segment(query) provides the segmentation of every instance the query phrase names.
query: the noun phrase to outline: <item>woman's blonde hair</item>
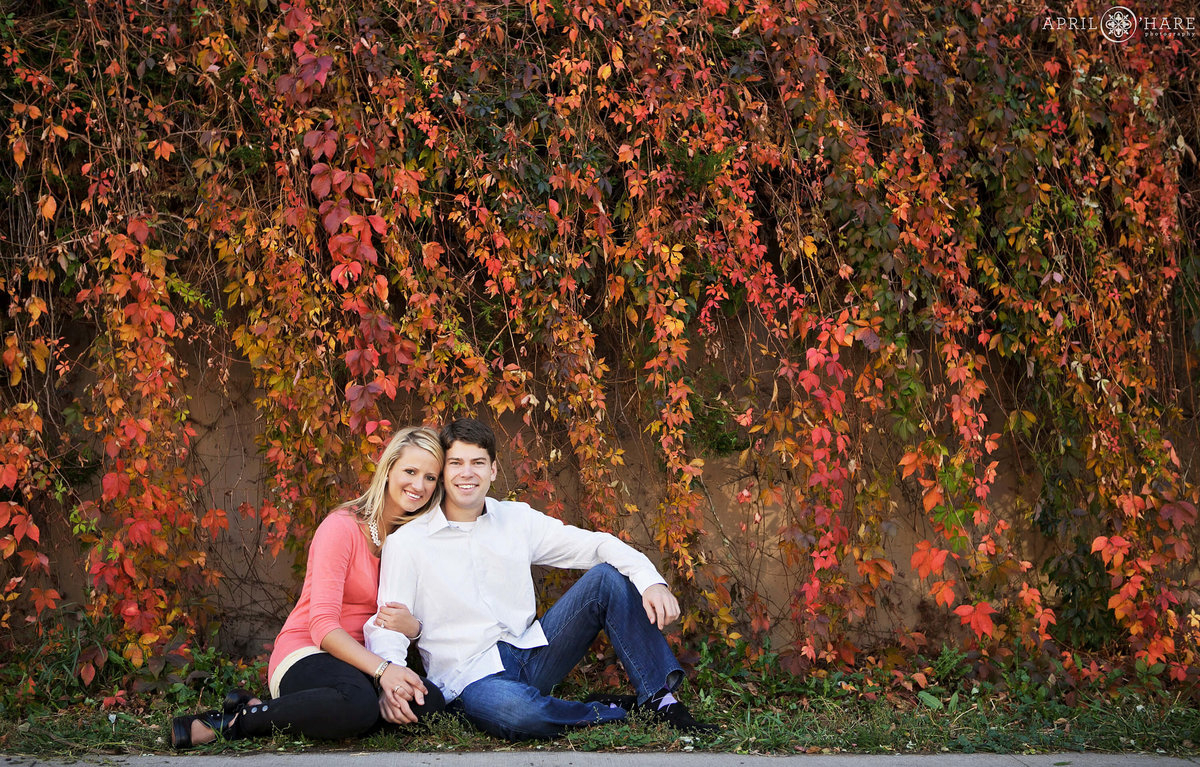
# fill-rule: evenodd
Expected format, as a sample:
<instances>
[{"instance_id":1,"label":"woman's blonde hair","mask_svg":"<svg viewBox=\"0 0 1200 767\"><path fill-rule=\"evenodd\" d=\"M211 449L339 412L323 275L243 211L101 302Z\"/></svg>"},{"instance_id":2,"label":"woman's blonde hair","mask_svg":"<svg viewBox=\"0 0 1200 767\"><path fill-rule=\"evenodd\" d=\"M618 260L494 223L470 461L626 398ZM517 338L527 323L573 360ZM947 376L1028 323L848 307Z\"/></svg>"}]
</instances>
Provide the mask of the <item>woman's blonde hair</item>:
<instances>
[{"instance_id":1,"label":"woman's blonde hair","mask_svg":"<svg viewBox=\"0 0 1200 767\"><path fill-rule=\"evenodd\" d=\"M352 509L359 519L369 524L373 522L380 528L382 524L389 474L405 448L412 447L422 449L434 456L441 465L445 460L438 433L426 427L406 427L395 434L380 456L372 481L364 494L344 504L339 508ZM443 491L440 478L428 501L419 510L407 514L398 521L402 525L422 515L440 503ZM381 529L381 539L385 537L391 530Z\"/></svg>"}]
</instances>

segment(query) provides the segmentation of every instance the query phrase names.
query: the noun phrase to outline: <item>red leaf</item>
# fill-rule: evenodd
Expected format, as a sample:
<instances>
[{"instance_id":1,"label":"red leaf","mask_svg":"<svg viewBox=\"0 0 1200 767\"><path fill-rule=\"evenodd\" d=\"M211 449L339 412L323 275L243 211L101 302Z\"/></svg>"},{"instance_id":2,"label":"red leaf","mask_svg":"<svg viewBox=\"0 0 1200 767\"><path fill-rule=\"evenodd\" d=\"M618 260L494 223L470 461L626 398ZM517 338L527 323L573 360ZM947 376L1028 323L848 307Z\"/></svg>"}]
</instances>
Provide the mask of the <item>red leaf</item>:
<instances>
[{"instance_id":1,"label":"red leaf","mask_svg":"<svg viewBox=\"0 0 1200 767\"><path fill-rule=\"evenodd\" d=\"M127 234L133 237L141 244L145 244L150 232L148 225L141 219L130 219L127 225Z\"/></svg>"},{"instance_id":2,"label":"red leaf","mask_svg":"<svg viewBox=\"0 0 1200 767\"><path fill-rule=\"evenodd\" d=\"M997 611L987 602L981 602L974 605L961 605L953 611L960 617L961 625L968 625L977 637L994 636L994 624L990 616Z\"/></svg>"},{"instance_id":3,"label":"red leaf","mask_svg":"<svg viewBox=\"0 0 1200 767\"><path fill-rule=\"evenodd\" d=\"M323 199L330 194L332 184L331 169L326 163L318 163L312 167L311 172L313 177L310 183L311 189L318 199Z\"/></svg>"},{"instance_id":4,"label":"red leaf","mask_svg":"<svg viewBox=\"0 0 1200 767\"><path fill-rule=\"evenodd\" d=\"M12 464L3 464L0 468L0 487L10 488L14 487L19 478L19 472L16 466Z\"/></svg>"},{"instance_id":5,"label":"red leaf","mask_svg":"<svg viewBox=\"0 0 1200 767\"><path fill-rule=\"evenodd\" d=\"M1165 520L1174 526L1176 530L1180 530L1185 526L1194 523L1197 517L1197 510L1194 505L1186 501L1179 501L1164 505L1160 512L1160 516Z\"/></svg>"},{"instance_id":6,"label":"red leaf","mask_svg":"<svg viewBox=\"0 0 1200 767\"><path fill-rule=\"evenodd\" d=\"M343 198L336 201L327 200L320 205L319 212L323 217L323 224L330 235L336 234L342 225L351 215L349 201Z\"/></svg>"}]
</instances>

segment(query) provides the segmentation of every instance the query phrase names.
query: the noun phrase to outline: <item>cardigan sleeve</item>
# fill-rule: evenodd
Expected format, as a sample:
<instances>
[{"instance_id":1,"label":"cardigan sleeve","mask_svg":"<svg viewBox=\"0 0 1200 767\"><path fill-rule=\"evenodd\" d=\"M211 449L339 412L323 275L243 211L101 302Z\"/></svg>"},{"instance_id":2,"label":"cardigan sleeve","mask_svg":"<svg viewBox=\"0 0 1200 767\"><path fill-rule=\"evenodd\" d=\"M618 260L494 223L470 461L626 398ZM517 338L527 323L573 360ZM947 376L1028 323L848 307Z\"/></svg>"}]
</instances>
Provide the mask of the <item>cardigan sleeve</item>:
<instances>
[{"instance_id":1,"label":"cardigan sleeve","mask_svg":"<svg viewBox=\"0 0 1200 767\"><path fill-rule=\"evenodd\" d=\"M314 645L320 648L324 638L329 632L342 627L340 620L343 611L345 582L354 575L351 566L355 537L360 534L353 516L345 514L332 514L318 528L310 545L308 565L310 579L309 632Z\"/></svg>"}]
</instances>

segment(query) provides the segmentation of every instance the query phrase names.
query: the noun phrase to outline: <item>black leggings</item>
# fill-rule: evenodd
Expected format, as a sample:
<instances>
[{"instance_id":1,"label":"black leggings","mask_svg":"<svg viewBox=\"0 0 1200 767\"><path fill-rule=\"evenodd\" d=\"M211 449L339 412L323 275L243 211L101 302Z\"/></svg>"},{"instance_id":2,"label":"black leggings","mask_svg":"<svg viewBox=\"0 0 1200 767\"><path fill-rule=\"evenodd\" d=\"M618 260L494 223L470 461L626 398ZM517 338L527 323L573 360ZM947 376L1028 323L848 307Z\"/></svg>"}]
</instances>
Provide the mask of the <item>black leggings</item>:
<instances>
[{"instance_id":1,"label":"black leggings","mask_svg":"<svg viewBox=\"0 0 1200 767\"><path fill-rule=\"evenodd\" d=\"M319 653L301 659L287 671L280 683L280 697L258 704L246 706L238 722L242 735L250 737L270 735L275 729L316 739L341 739L359 736L387 723L381 718L377 694L370 676L327 653ZM423 678L428 692L423 706L411 704L413 712L422 720L428 715L444 708L444 698L436 685Z\"/></svg>"}]
</instances>

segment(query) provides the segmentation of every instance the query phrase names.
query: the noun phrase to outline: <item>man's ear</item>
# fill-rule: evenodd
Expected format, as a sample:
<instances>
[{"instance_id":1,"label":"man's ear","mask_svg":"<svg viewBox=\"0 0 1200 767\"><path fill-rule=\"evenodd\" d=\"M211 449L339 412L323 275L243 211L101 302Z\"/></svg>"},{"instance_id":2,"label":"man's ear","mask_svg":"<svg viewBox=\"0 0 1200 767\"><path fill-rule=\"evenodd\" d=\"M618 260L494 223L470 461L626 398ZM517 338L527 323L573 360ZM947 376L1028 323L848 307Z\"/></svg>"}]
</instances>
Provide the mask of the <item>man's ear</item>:
<instances>
[{"instance_id":1,"label":"man's ear","mask_svg":"<svg viewBox=\"0 0 1200 767\"><path fill-rule=\"evenodd\" d=\"M494 460L491 463L491 481L495 481L498 475L498 462Z\"/></svg>"}]
</instances>

